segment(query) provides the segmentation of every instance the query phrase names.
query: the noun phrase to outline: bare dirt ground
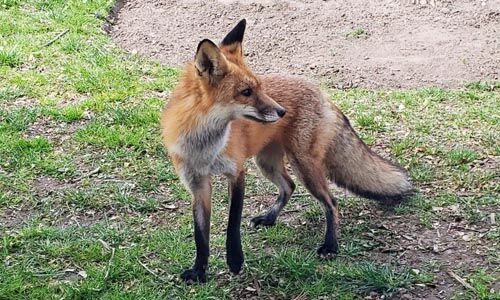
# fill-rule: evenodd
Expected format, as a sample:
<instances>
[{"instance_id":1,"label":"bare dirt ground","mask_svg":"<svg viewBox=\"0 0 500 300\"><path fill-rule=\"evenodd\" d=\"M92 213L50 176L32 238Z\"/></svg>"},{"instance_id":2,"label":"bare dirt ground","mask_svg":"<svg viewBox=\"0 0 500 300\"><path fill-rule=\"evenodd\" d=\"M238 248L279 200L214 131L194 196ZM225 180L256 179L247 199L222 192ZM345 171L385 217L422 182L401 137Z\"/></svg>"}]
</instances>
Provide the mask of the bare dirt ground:
<instances>
[{"instance_id":1,"label":"bare dirt ground","mask_svg":"<svg viewBox=\"0 0 500 300\"><path fill-rule=\"evenodd\" d=\"M498 80L500 67L500 0L479 1L461 0L454 1L438 0L395 0L373 1L353 0L327 1L311 0L279 1L258 0L182 1L138 0L126 2L118 14L115 26L111 27L110 33L117 44L132 52L157 59L168 65L179 66L192 59L198 42L205 37L218 41L243 17L248 21L245 46L248 63L259 73L289 73L315 77L334 87L341 88L356 86L367 88L409 88L427 86L456 88L473 81L484 80Z\"/></svg>"}]
</instances>

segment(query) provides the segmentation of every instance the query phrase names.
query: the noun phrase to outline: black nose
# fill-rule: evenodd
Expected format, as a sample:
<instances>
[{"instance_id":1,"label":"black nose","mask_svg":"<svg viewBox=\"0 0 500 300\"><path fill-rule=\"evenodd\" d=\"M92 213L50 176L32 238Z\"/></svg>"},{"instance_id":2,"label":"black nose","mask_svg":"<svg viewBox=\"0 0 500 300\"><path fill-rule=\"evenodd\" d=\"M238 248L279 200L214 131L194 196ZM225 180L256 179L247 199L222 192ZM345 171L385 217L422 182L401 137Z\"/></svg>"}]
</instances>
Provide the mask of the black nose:
<instances>
[{"instance_id":1,"label":"black nose","mask_svg":"<svg viewBox=\"0 0 500 300\"><path fill-rule=\"evenodd\" d=\"M281 109L277 109L277 111L276 111L279 117L281 118L286 114L286 110L282 108Z\"/></svg>"}]
</instances>

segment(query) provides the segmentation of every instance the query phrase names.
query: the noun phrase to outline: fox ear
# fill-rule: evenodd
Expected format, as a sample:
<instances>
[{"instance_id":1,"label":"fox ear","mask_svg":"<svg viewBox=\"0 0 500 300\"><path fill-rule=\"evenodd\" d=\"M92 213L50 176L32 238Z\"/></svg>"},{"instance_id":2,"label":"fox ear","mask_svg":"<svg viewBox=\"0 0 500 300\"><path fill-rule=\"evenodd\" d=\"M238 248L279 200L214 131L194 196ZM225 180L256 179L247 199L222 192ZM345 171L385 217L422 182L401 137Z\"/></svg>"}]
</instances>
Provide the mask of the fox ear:
<instances>
[{"instance_id":1,"label":"fox ear","mask_svg":"<svg viewBox=\"0 0 500 300\"><path fill-rule=\"evenodd\" d=\"M211 84L215 84L219 82L227 72L227 63L225 58L218 47L211 41L206 39L199 43L197 48L197 52L195 56L195 66L200 76L206 78Z\"/></svg>"},{"instance_id":2,"label":"fox ear","mask_svg":"<svg viewBox=\"0 0 500 300\"><path fill-rule=\"evenodd\" d=\"M242 55L242 43L246 26L246 19L242 19L226 36L221 43L221 48L228 52L232 54L237 54Z\"/></svg>"}]
</instances>

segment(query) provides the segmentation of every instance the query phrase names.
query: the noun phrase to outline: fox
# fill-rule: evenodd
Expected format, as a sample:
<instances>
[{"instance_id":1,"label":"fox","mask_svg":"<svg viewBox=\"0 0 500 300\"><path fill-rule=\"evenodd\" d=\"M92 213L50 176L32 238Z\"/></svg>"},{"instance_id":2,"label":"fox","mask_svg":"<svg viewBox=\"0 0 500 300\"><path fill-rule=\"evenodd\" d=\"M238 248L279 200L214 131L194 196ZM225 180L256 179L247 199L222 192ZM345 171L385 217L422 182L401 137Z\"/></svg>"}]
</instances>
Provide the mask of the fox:
<instances>
[{"instance_id":1,"label":"fox","mask_svg":"<svg viewBox=\"0 0 500 300\"><path fill-rule=\"evenodd\" d=\"M297 178L323 208L326 226L324 241L317 251L321 258L334 258L339 250L339 213L338 202L329 189L329 182L333 181L337 185L365 198L384 201L402 200L412 192L412 186L406 171L400 166L376 154L360 139L347 118L318 86L299 77L277 74L257 75L246 65L242 45L247 21L243 19L217 44L206 38L199 43L193 60L187 64L161 115L161 134L163 142L180 180L192 196L192 204L196 253L193 266L181 274L182 280L189 283L206 282L209 258L209 241L211 210L211 179L213 175L224 175L228 181L229 214L226 234L226 262L233 275L241 271L244 260L240 233L245 186L245 162L253 157L262 174L278 188L279 192L274 204L266 212L251 219L254 226L273 226L294 191L296 186L286 167L288 163Z\"/></svg>"}]
</instances>

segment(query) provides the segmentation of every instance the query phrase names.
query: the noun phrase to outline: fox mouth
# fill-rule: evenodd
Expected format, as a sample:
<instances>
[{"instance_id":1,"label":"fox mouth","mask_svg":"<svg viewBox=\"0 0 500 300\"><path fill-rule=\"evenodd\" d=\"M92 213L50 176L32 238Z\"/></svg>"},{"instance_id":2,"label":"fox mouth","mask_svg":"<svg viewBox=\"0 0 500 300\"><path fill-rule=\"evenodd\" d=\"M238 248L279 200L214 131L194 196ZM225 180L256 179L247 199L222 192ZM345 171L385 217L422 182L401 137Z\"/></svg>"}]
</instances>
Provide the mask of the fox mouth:
<instances>
[{"instance_id":1,"label":"fox mouth","mask_svg":"<svg viewBox=\"0 0 500 300\"><path fill-rule=\"evenodd\" d=\"M260 109L253 107L245 106L240 112L239 116L256 122L263 123L273 123L281 119L286 114L286 110L280 107L276 108L270 108Z\"/></svg>"},{"instance_id":2,"label":"fox mouth","mask_svg":"<svg viewBox=\"0 0 500 300\"><path fill-rule=\"evenodd\" d=\"M280 118L279 116L275 115L262 115L258 117L254 115L245 114L244 117L250 120L255 121L261 123L273 123L279 120Z\"/></svg>"}]
</instances>

